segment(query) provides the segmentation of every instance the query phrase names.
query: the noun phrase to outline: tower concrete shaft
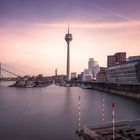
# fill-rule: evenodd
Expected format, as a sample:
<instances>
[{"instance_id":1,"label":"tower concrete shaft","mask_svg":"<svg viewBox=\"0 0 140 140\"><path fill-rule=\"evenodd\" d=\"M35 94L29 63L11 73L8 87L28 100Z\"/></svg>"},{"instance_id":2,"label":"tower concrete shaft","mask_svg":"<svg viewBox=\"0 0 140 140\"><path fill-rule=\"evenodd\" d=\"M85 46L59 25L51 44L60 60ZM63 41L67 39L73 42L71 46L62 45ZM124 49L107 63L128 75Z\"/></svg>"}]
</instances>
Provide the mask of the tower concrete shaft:
<instances>
[{"instance_id":1,"label":"tower concrete shaft","mask_svg":"<svg viewBox=\"0 0 140 140\"><path fill-rule=\"evenodd\" d=\"M72 41L72 34L69 33L69 25L68 28L68 32L65 36L65 39L67 43L67 65L66 72L67 76L66 74L67 77L67 80L70 80L70 41Z\"/></svg>"},{"instance_id":2,"label":"tower concrete shaft","mask_svg":"<svg viewBox=\"0 0 140 140\"><path fill-rule=\"evenodd\" d=\"M67 80L70 80L70 45L69 47L70 43L68 41L67 43L67 71L66 69L67 73Z\"/></svg>"},{"instance_id":3,"label":"tower concrete shaft","mask_svg":"<svg viewBox=\"0 0 140 140\"><path fill-rule=\"evenodd\" d=\"M0 62L0 83L2 79L1 69L2 65Z\"/></svg>"}]
</instances>

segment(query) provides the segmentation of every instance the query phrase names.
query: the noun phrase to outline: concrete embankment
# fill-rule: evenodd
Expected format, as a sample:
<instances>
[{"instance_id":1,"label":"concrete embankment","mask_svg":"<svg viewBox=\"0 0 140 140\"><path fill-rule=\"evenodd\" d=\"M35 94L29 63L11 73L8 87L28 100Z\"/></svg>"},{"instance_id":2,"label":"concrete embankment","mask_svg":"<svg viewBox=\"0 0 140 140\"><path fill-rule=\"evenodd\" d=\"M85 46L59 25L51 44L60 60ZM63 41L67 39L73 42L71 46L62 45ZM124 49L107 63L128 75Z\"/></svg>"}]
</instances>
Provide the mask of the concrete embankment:
<instances>
[{"instance_id":1,"label":"concrete embankment","mask_svg":"<svg viewBox=\"0 0 140 140\"><path fill-rule=\"evenodd\" d=\"M131 98L132 99L140 100L140 84L126 84L110 83L104 83L90 82L86 82L85 85L89 85L93 88L91 89L98 90L109 93L122 96Z\"/></svg>"}]
</instances>

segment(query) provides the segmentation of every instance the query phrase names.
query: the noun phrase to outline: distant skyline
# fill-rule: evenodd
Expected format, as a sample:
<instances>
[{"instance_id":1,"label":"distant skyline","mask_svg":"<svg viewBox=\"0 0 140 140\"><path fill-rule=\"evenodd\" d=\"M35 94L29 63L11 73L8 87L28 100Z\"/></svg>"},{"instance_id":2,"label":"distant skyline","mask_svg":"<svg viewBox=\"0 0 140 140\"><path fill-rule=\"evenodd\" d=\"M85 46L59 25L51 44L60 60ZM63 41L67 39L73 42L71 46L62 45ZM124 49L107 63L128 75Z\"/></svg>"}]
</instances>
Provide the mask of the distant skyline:
<instances>
[{"instance_id":1,"label":"distant skyline","mask_svg":"<svg viewBox=\"0 0 140 140\"><path fill-rule=\"evenodd\" d=\"M66 74L66 58L67 46L64 38L67 31L67 24L70 23L70 32L73 36L73 40L71 43L71 72L75 72L80 73L83 69L87 68L89 58L93 58L98 62L100 66L107 66L107 56L115 53L116 52L126 52L127 56L140 55L140 38L139 40L140 32L140 0L128 0L124 1L120 0L112 1L114 0L69 0L71 1L63 0L0 0L0 62L14 66L18 69L25 71L27 75L28 74L33 75L41 73L45 75L54 75L56 67L58 70L58 74Z\"/></svg>"}]
</instances>

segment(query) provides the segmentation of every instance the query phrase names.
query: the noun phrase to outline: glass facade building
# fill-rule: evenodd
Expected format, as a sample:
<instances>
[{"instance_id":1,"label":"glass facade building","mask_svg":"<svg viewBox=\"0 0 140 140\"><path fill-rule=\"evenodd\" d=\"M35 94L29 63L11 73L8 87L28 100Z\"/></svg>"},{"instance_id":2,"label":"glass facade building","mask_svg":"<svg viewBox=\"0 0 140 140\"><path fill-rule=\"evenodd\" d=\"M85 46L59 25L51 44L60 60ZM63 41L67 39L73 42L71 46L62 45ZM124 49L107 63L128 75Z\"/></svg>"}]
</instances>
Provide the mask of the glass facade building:
<instances>
[{"instance_id":1,"label":"glass facade building","mask_svg":"<svg viewBox=\"0 0 140 140\"><path fill-rule=\"evenodd\" d=\"M109 82L114 83L127 83L131 84L132 83L140 83L140 61L130 61L132 62L127 62L120 64L110 67L106 70L107 76L108 83Z\"/></svg>"}]
</instances>

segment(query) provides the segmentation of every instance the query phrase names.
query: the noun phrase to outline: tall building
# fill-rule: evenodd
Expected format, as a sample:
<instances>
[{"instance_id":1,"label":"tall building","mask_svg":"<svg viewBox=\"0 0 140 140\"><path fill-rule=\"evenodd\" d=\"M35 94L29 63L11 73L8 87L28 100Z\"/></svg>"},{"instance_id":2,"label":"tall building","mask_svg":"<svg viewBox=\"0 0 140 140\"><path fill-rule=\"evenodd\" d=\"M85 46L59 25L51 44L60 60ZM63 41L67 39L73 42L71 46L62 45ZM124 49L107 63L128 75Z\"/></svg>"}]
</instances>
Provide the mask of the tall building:
<instances>
[{"instance_id":1,"label":"tall building","mask_svg":"<svg viewBox=\"0 0 140 140\"><path fill-rule=\"evenodd\" d=\"M100 67L100 69L96 76L96 81L99 82L107 82L106 69L105 67Z\"/></svg>"},{"instance_id":2,"label":"tall building","mask_svg":"<svg viewBox=\"0 0 140 140\"><path fill-rule=\"evenodd\" d=\"M107 67L108 67L112 66L116 64L116 56L112 55L108 55L110 56L107 56Z\"/></svg>"},{"instance_id":3,"label":"tall building","mask_svg":"<svg viewBox=\"0 0 140 140\"><path fill-rule=\"evenodd\" d=\"M126 61L126 52L117 52L119 53L115 53L114 55L116 58L116 63L119 64L120 64Z\"/></svg>"},{"instance_id":4,"label":"tall building","mask_svg":"<svg viewBox=\"0 0 140 140\"><path fill-rule=\"evenodd\" d=\"M89 58L88 64L88 68L89 70L93 70L94 68L94 66L95 62L93 58Z\"/></svg>"},{"instance_id":5,"label":"tall building","mask_svg":"<svg viewBox=\"0 0 140 140\"><path fill-rule=\"evenodd\" d=\"M69 33L69 24L68 27L68 32L65 36L65 40L67 43L67 65L66 72L67 76L66 74L67 77L66 80L70 80L70 41L72 41L72 34Z\"/></svg>"},{"instance_id":6,"label":"tall building","mask_svg":"<svg viewBox=\"0 0 140 140\"><path fill-rule=\"evenodd\" d=\"M94 80L94 78L95 78L97 73L99 70L99 66L97 62L97 61L94 60L94 58L89 58L88 65L89 74L91 74Z\"/></svg>"},{"instance_id":7,"label":"tall building","mask_svg":"<svg viewBox=\"0 0 140 140\"><path fill-rule=\"evenodd\" d=\"M126 52L118 52L113 55L109 55L107 58L107 67L114 66L112 65L120 64L126 61Z\"/></svg>"}]
</instances>

